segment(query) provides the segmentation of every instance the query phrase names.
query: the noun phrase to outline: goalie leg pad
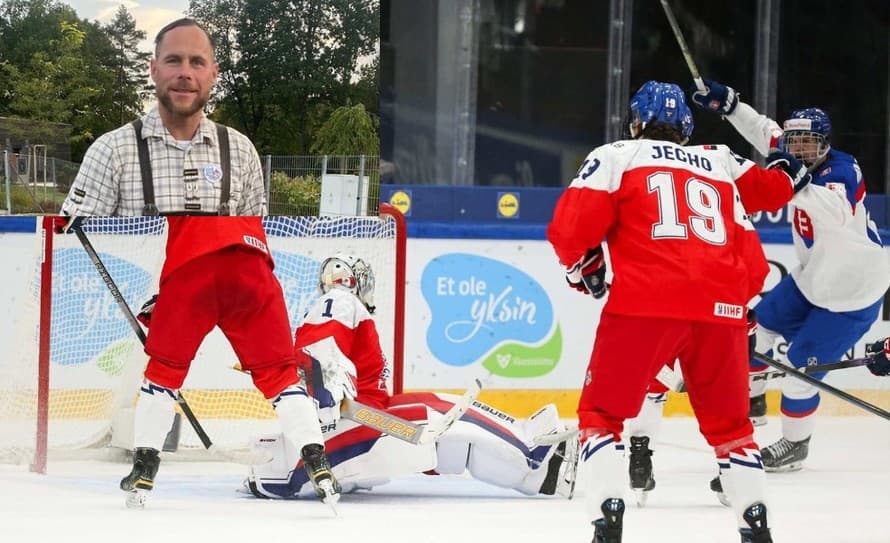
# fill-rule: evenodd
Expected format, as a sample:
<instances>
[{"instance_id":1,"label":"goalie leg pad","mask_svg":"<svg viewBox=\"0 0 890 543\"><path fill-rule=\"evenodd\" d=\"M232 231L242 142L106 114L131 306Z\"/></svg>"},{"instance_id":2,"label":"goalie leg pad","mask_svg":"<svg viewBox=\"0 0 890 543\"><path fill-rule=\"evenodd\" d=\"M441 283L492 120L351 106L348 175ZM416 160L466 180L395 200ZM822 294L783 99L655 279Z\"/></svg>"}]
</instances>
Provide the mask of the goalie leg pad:
<instances>
[{"instance_id":1,"label":"goalie leg pad","mask_svg":"<svg viewBox=\"0 0 890 543\"><path fill-rule=\"evenodd\" d=\"M146 379L141 386L135 411L134 434L134 448L147 448L162 451L164 443L173 423L175 416L176 390L161 386L151 381Z\"/></svg>"},{"instance_id":2,"label":"goalie leg pad","mask_svg":"<svg viewBox=\"0 0 890 543\"><path fill-rule=\"evenodd\" d=\"M435 445L414 445L389 436L381 436L378 432L349 420L341 419L325 433L325 448L332 467L332 471L342 487L342 494L359 489L367 489L386 483L390 478L428 471L436 466ZM316 495L303 469L295 469L300 458L299 451L280 434L259 436L254 439L251 447L272 453L272 462L251 467L247 483L249 488L269 498L284 498L307 497Z\"/></svg>"},{"instance_id":3,"label":"goalie leg pad","mask_svg":"<svg viewBox=\"0 0 890 543\"><path fill-rule=\"evenodd\" d=\"M559 445L538 445L533 442L535 437L566 430L554 405L548 404L527 419L519 419L476 400L473 405L437 442L437 472L441 474L460 473L467 471L476 479L503 488L511 488L528 495L538 494L547 475L551 460ZM438 399L450 405L458 398L451 395L439 394ZM430 415L431 421L441 415L433 410Z\"/></svg>"}]
</instances>

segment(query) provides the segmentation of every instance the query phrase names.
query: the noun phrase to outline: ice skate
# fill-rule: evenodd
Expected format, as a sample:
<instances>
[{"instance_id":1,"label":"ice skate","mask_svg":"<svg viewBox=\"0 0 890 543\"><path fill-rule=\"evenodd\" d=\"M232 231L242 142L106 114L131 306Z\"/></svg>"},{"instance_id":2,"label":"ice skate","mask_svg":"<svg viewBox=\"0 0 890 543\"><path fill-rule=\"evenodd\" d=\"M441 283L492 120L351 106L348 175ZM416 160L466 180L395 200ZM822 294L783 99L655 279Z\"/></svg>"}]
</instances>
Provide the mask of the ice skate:
<instances>
[{"instance_id":1,"label":"ice skate","mask_svg":"<svg viewBox=\"0 0 890 543\"><path fill-rule=\"evenodd\" d=\"M772 543L769 527L767 525L767 518L766 507L761 503L755 503L745 510L743 517L749 528L744 528L740 529L741 543Z\"/></svg>"},{"instance_id":2,"label":"ice skate","mask_svg":"<svg viewBox=\"0 0 890 543\"><path fill-rule=\"evenodd\" d=\"M630 487L634 490L638 506L644 507L648 498L648 494L655 486L655 481L653 475L652 462L651 457L653 452L649 447L649 437L643 436L637 437L630 437L630 454L629 467Z\"/></svg>"},{"instance_id":3,"label":"ice skate","mask_svg":"<svg viewBox=\"0 0 890 543\"><path fill-rule=\"evenodd\" d=\"M761 455L764 468L767 472L790 472L802 469L803 461L808 457L808 445L810 438L799 441L792 441L788 440L783 437L775 443L761 450Z\"/></svg>"},{"instance_id":4,"label":"ice skate","mask_svg":"<svg viewBox=\"0 0 890 543\"><path fill-rule=\"evenodd\" d=\"M593 522L595 530L592 543L621 543L622 535L622 522L625 505L623 499L611 498L603 502L601 507L604 517Z\"/></svg>"},{"instance_id":5,"label":"ice skate","mask_svg":"<svg viewBox=\"0 0 890 543\"><path fill-rule=\"evenodd\" d=\"M716 493L719 501L724 505L728 507L731 506L728 496L724 492L721 481L719 475L711 480L709 485L711 490Z\"/></svg>"},{"instance_id":6,"label":"ice skate","mask_svg":"<svg viewBox=\"0 0 890 543\"><path fill-rule=\"evenodd\" d=\"M143 508L148 494L153 489L153 480L157 473L159 466L159 451L152 448L137 448L134 453L132 471L120 481L120 488L127 493L126 506L130 508Z\"/></svg>"},{"instance_id":7,"label":"ice skate","mask_svg":"<svg viewBox=\"0 0 890 543\"><path fill-rule=\"evenodd\" d=\"M332 473L329 462L324 452L324 447L319 444L310 444L303 447L301 451L301 457L306 471L318 497L324 503L329 505L336 512L335 506L340 497L341 487Z\"/></svg>"},{"instance_id":8,"label":"ice skate","mask_svg":"<svg viewBox=\"0 0 890 543\"><path fill-rule=\"evenodd\" d=\"M762 426L767 424L767 406L765 393L751 397L749 401L749 418L754 426Z\"/></svg>"}]
</instances>

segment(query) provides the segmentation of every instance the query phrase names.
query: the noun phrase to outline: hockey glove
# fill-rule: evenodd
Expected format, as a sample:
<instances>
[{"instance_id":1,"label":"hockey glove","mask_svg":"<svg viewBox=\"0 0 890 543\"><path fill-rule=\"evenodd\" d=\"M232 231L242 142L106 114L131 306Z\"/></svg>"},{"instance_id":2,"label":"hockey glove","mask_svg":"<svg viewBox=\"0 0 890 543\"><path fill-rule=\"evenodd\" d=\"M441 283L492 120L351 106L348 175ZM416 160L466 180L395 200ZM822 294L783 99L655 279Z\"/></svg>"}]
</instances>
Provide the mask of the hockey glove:
<instances>
[{"instance_id":1,"label":"hockey glove","mask_svg":"<svg viewBox=\"0 0 890 543\"><path fill-rule=\"evenodd\" d=\"M774 151L767 156L767 169L781 169L788 175L793 185L795 194L811 182L812 176L808 171L805 165L795 157L789 153L782 151Z\"/></svg>"},{"instance_id":2,"label":"hockey glove","mask_svg":"<svg viewBox=\"0 0 890 543\"><path fill-rule=\"evenodd\" d=\"M704 109L724 115L731 115L739 103L738 95L734 89L728 86L724 86L718 82L709 80L703 80L706 88L703 92L695 87L690 90L691 100L698 106Z\"/></svg>"},{"instance_id":3,"label":"hockey glove","mask_svg":"<svg viewBox=\"0 0 890 543\"><path fill-rule=\"evenodd\" d=\"M140 311L136 317L138 321L148 328L150 325L152 315L158 296L156 293L152 298L144 303L141 308Z\"/></svg>"},{"instance_id":4,"label":"hockey glove","mask_svg":"<svg viewBox=\"0 0 890 543\"><path fill-rule=\"evenodd\" d=\"M85 218L86 217L74 216L69 216L68 215L55 217L53 220L55 233L60 234L69 234L74 233L74 228L79 227Z\"/></svg>"},{"instance_id":5,"label":"hockey glove","mask_svg":"<svg viewBox=\"0 0 890 543\"><path fill-rule=\"evenodd\" d=\"M865 355L873 360L866 365L871 373L877 376L885 376L890 375L890 337L866 346Z\"/></svg>"},{"instance_id":6,"label":"hockey glove","mask_svg":"<svg viewBox=\"0 0 890 543\"><path fill-rule=\"evenodd\" d=\"M605 281L606 265L602 247L601 245L593 249L588 249L587 253L571 268L566 271L566 282L573 288L585 294L591 294L594 298L599 299L605 295L607 290L607 285Z\"/></svg>"},{"instance_id":7,"label":"hockey glove","mask_svg":"<svg viewBox=\"0 0 890 543\"><path fill-rule=\"evenodd\" d=\"M747 326L749 354L749 359L753 359L755 353L756 343L756 335L758 324L756 313L754 309L748 308L747 313Z\"/></svg>"}]
</instances>

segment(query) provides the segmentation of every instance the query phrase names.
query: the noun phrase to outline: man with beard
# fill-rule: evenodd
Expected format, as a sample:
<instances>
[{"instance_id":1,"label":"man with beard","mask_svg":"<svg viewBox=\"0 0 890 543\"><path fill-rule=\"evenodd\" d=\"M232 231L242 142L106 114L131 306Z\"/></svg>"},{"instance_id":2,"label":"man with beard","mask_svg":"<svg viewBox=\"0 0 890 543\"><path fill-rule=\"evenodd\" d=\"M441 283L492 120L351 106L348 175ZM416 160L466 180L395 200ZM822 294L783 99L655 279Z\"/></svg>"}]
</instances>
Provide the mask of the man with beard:
<instances>
[{"instance_id":1,"label":"man with beard","mask_svg":"<svg viewBox=\"0 0 890 543\"><path fill-rule=\"evenodd\" d=\"M156 87L157 104L144 117L100 136L88 149L61 211L67 215L129 216L167 214L214 215L263 215L266 207L263 172L257 151L247 137L233 129L211 122L202 112L219 74L213 42L208 33L193 19L183 18L166 25L155 37L155 56L150 62L151 77Z\"/></svg>"}]
</instances>

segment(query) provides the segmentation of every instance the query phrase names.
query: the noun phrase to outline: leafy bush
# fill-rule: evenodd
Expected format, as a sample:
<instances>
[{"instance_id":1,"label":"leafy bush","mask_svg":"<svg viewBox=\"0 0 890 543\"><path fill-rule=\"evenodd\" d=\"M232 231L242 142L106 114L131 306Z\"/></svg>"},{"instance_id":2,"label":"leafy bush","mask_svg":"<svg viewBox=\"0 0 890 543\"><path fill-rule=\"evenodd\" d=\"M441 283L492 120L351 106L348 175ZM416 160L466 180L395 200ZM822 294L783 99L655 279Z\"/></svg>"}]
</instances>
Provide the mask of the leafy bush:
<instances>
[{"instance_id":1,"label":"leafy bush","mask_svg":"<svg viewBox=\"0 0 890 543\"><path fill-rule=\"evenodd\" d=\"M269 208L269 215L318 215L321 187L320 178L312 175L292 177L287 176L284 172L272 172Z\"/></svg>"},{"instance_id":2,"label":"leafy bush","mask_svg":"<svg viewBox=\"0 0 890 543\"><path fill-rule=\"evenodd\" d=\"M55 191L45 191L41 189L32 194L27 187L20 185L12 185L10 194L11 212L14 214L54 214L58 213L66 194ZM2 176L0 176L0 209L5 211L7 206L7 199L5 182Z\"/></svg>"}]
</instances>

